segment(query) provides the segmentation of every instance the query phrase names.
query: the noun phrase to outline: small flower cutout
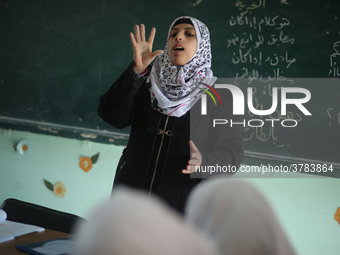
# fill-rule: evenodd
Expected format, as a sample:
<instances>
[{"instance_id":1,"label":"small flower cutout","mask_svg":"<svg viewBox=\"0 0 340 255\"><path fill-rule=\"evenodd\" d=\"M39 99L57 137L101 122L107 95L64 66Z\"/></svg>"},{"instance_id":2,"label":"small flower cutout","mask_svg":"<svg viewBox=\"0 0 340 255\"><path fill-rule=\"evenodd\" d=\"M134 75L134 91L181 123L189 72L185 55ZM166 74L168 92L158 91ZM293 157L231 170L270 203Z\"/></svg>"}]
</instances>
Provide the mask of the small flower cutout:
<instances>
[{"instance_id":1,"label":"small flower cutout","mask_svg":"<svg viewBox=\"0 0 340 255\"><path fill-rule=\"evenodd\" d=\"M54 195L61 198L64 197L65 193L66 193L66 189L65 185L61 182L60 181L53 184L45 179L44 180L45 186L51 191L55 194Z\"/></svg>"},{"instance_id":2,"label":"small flower cutout","mask_svg":"<svg viewBox=\"0 0 340 255\"><path fill-rule=\"evenodd\" d=\"M335 220L337 221L340 226L340 207L338 207L335 214L334 215Z\"/></svg>"},{"instance_id":3,"label":"small flower cutout","mask_svg":"<svg viewBox=\"0 0 340 255\"><path fill-rule=\"evenodd\" d=\"M21 155L23 155L27 153L29 148L29 146L27 142L28 141L22 140L21 141L14 145L14 147L15 151L19 153Z\"/></svg>"},{"instance_id":4,"label":"small flower cutout","mask_svg":"<svg viewBox=\"0 0 340 255\"><path fill-rule=\"evenodd\" d=\"M80 160L79 165L81 169L85 172L89 172L87 171L91 170L92 166L92 162L91 158L87 157L80 157Z\"/></svg>"},{"instance_id":5,"label":"small flower cutout","mask_svg":"<svg viewBox=\"0 0 340 255\"><path fill-rule=\"evenodd\" d=\"M55 196L60 197L64 197L64 196L66 192L66 188L62 182L59 182L55 183L53 187L54 189L53 191Z\"/></svg>"},{"instance_id":6,"label":"small flower cutout","mask_svg":"<svg viewBox=\"0 0 340 255\"><path fill-rule=\"evenodd\" d=\"M91 157L80 157L79 166L85 173L89 172L92 168L93 164L95 164L97 162L99 157L99 152Z\"/></svg>"}]
</instances>

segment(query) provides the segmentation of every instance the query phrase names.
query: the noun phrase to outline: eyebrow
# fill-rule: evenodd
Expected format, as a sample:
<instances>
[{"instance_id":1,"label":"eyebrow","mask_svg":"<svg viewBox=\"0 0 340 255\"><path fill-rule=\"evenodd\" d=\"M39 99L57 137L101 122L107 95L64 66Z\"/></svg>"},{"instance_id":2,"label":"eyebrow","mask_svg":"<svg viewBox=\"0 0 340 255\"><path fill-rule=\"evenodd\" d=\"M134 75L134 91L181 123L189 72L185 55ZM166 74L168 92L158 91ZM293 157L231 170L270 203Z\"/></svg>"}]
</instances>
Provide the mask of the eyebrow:
<instances>
[{"instance_id":1,"label":"eyebrow","mask_svg":"<svg viewBox=\"0 0 340 255\"><path fill-rule=\"evenodd\" d=\"M187 27L183 29L186 29L184 30L191 29L196 30L192 27ZM177 30L178 31L180 29L176 28L172 28L171 30Z\"/></svg>"}]
</instances>

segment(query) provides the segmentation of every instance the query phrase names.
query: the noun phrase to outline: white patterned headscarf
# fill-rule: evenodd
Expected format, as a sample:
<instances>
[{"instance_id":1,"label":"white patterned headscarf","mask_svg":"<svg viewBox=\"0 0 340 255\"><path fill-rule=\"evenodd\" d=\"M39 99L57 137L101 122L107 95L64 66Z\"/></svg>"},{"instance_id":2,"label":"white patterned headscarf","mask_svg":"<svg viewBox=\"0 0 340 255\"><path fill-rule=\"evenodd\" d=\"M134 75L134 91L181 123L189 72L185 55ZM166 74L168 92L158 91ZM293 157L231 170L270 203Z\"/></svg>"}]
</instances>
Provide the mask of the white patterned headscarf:
<instances>
[{"instance_id":1,"label":"white patterned headscarf","mask_svg":"<svg viewBox=\"0 0 340 255\"><path fill-rule=\"evenodd\" d=\"M151 104L154 109L166 115L180 117L186 113L198 100L204 92L199 88L207 88L202 83L212 86L216 80L211 69L211 53L210 36L209 31L206 25L193 17L183 16L174 20L170 27L168 34L169 39L171 30L176 22L181 19L190 19L196 32L197 48L193 57L183 66L177 66L172 64L169 54L168 48L168 44L166 44L163 54L157 57L151 71L148 82L151 82L150 92L151 96Z\"/></svg>"}]
</instances>

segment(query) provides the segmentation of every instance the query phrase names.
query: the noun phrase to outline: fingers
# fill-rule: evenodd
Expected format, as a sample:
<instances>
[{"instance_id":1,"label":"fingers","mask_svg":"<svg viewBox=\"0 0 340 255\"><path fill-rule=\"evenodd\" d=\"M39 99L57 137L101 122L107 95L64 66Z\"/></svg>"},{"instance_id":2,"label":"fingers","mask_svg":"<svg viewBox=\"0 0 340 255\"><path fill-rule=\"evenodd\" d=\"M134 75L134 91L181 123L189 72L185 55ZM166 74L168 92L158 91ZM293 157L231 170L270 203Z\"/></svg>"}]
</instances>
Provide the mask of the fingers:
<instances>
[{"instance_id":1,"label":"fingers","mask_svg":"<svg viewBox=\"0 0 340 255\"><path fill-rule=\"evenodd\" d=\"M197 172L197 171L199 168L201 164L198 160L189 160L186 169L182 169L182 173L185 174L189 174Z\"/></svg>"},{"instance_id":2,"label":"fingers","mask_svg":"<svg viewBox=\"0 0 340 255\"><path fill-rule=\"evenodd\" d=\"M135 40L138 42L142 41L146 41L145 32L145 25L143 24L139 25L135 25ZM156 28L154 27L152 27L149 37L147 42L153 44L156 31Z\"/></svg>"},{"instance_id":3,"label":"fingers","mask_svg":"<svg viewBox=\"0 0 340 255\"><path fill-rule=\"evenodd\" d=\"M199 152L198 148L196 146L192 140L189 140L189 146L192 154L192 152Z\"/></svg>"},{"instance_id":4,"label":"fingers","mask_svg":"<svg viewBox=\"0 0 340 255\"><path fill-rule=\"evenodd\" d=\"M156 28L154 27L152 27L149 38L148 37L148 41L152 46L153 44L156 31Z\"/></svg>"},{"instance_id":5,"label":"fingers","mask_svg":"<svg viewBox=\"0 0 340 255\"><path fill-rule=\"evenodd\" d=\"M135 25L135 38L137 42L140 42L141 40L140 30L139 25Z\"/></svg>"},{"instance_id":6,"label":"fingers","mask_svg":"<svg viewBox=\"0 0 340 255\"><path fill-rule=\"evenodd\" d=\"M159 55L164 53L164 51L162 50L158 50L156 51L151 54L151 58L152 60L158 56Z\"/></svg>"},{"instance_id":7,"label":"fingers","mask_svg":"<svg viewBox=\"0 0 340 255\"><path fill-rule=\"evenodd\" d=\"M187 167L187 169L183 169L182 172L184 174L189 174L194 173L190 170L191 169Z\"/></svg>"},{"instance_id":8,"label":"fingers","mask_svg":"<svg viewBox=\"0 0 340 255\"><path fill-rule=\"evenodd\" d=\"M196 172L199 167L200 167L202 163L202 159L201 154L196 146L191 139L189 142L190 151L191 151L190 155L190 159L186 168L187 169L182 169L182 173L184 174L188 174Z\"/></svg>"},{"instance_id":9,"label":"fingers","mask_svg":"<svg viewBox=\"0 0 340 255\"><path fill-rule=\"evenodd\" d=\"M135 25L135 37L134 35L135 40L138 44L138 42L143 42L147 41L145 39L145 26L146 25L142 24L139 26L140 25ZM150 35L151 37L151 34ZM153 36L154 38L154 35Z\"/></svg>"},{"instance_id":10,"label":"fingers","mask_svg":"<svg viewBox=\"0 0 340 255\"><path fill-rule=\"evenodd\" d=\"M154 40L155 34L156 29L153 27L151 31L149 36L148 41L145 41L145 25L141 23L140 27L139 25L135 25L135 29L134 33L130 32L130 38L132 46L133 46L134 58L135 65L136 65L138 70L141 70L141 72L159 55L163 53L165 51L159 50L152 52L152 44Z\"/></svg>"},{"instance_id":11,"label":"fingers","mask_svg":"<svg viewBox=\"0 0 340 255\"><path fill-rule=\"evenodd\" d=\"M130 31L130 36L131 42L133 47L135 47L136 43L137 44L134 34L131 32Z\"/></svg>"},{"instance_id":12,"label":"fingers","mask_svg":"<svg viewBox=\"0 0 340 255\"><path fill-rule=\"evenodd\" d=\"M140 27L140 33L141 41L145 41L145 28L144 24L141 24Z\"/></svg>"}]
</instances>

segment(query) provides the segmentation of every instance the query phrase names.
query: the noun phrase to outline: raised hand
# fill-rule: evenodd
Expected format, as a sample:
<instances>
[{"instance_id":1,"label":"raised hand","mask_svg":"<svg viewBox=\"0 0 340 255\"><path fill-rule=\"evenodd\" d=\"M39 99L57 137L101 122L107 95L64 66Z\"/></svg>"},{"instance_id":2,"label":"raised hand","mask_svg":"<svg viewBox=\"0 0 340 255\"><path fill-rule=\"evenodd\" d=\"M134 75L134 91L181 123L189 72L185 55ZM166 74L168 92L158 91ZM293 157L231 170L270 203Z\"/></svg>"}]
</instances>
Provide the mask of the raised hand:
<instances>
[{"instance_id":1,"label":"raised hand","mask_svg":"<svg viewBox=\"0 0 340 255\"><path fill-rule=\"evenodd\" d=\"M193 173L197 171L197 167L200 167L202 163L202 159L200 151L198 149L191 139L189 142L190 152L190 159L188 163L187 168L182 170L183 175L184 174L188 174Z\"/></svg>"},{"instance_id":2,"label":"raised hand","mask_svg":"<svg viewBox=\"0 0 340 255\"><path fill-rule=\"evenodd\" d=\"M144 24L141 24L140 27L137 24L135 27L135 36L131 31L130 36L131 42L133 47L134 57L134 64L135 62L134 71L138 74L143 73L150 63L159 55L163 53L163 51L162 50L158 50L152 53L152 49L156 30L154 27L151 30L150 35L147 41L146 42L145 35L145 28Z\"/></svg>"}]
</instances>

